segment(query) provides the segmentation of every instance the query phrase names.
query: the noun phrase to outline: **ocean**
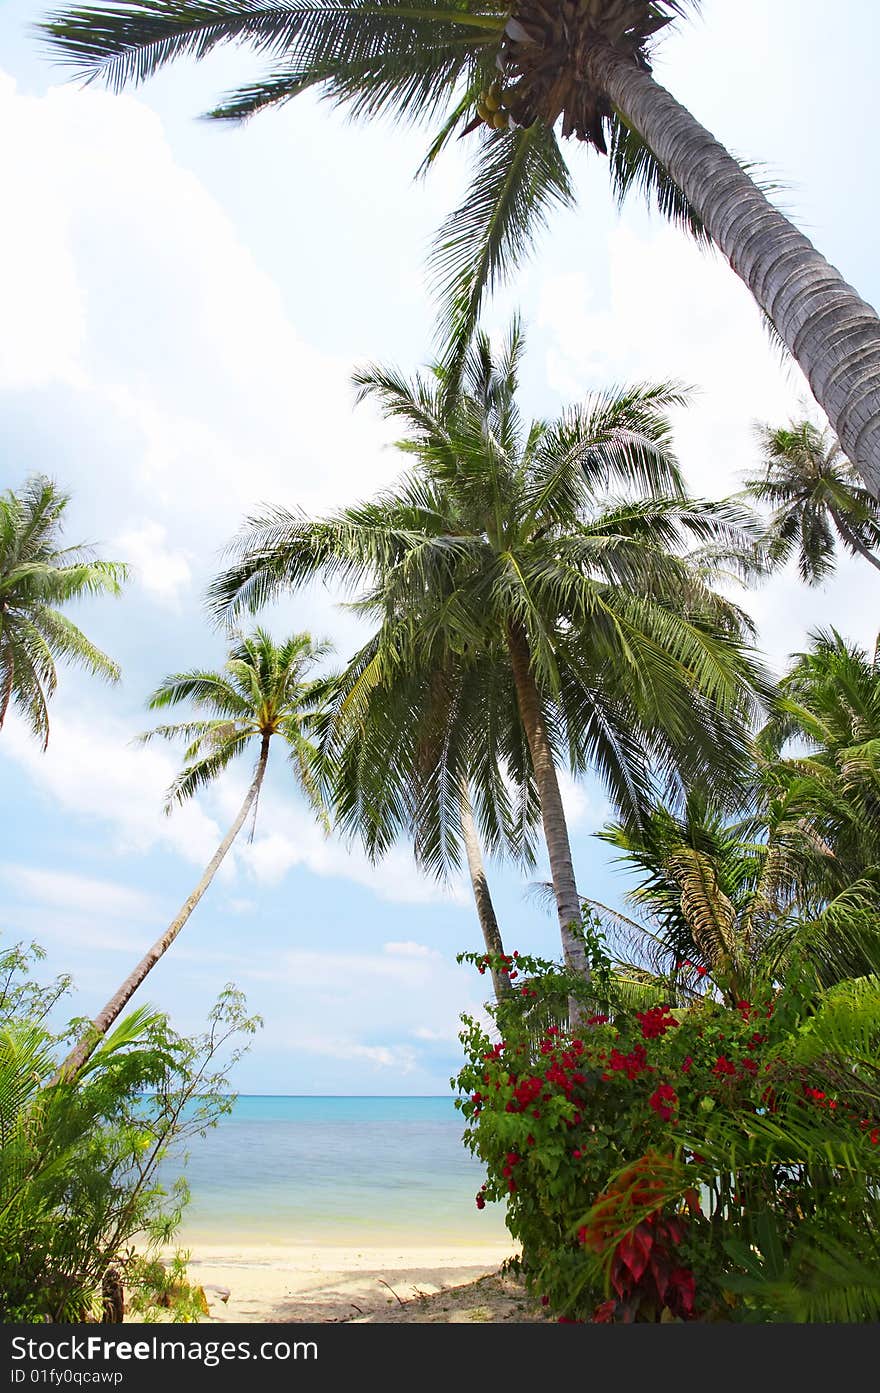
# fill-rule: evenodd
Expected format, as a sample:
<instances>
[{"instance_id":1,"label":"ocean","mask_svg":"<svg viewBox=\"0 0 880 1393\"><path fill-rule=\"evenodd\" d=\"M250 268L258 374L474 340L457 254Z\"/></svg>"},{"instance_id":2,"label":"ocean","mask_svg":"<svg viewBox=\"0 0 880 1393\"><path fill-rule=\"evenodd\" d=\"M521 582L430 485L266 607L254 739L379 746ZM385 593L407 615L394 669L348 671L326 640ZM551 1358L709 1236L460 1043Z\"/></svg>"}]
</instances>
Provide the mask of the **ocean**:
<instances>
[{"instance_id":1,"label":"ocean","mask_svg":"<svg viewBox=\"0 0 880 1393\"><path fill-rule=\"evenodd\" d=\"M184 1169L192 1193L177 1240L180 1244L329 1245L473 1245L506 1240L502 1206L490 1205L478 1212L473 1199L484 1177L482 1167L461 1144L463 1120L448 1097L303 1097L239 1096L231 1113L203 1138L193 1137ZM165 1180L181 1171L180 1159L165 1164Z\"/></svg>"}]
</instances>

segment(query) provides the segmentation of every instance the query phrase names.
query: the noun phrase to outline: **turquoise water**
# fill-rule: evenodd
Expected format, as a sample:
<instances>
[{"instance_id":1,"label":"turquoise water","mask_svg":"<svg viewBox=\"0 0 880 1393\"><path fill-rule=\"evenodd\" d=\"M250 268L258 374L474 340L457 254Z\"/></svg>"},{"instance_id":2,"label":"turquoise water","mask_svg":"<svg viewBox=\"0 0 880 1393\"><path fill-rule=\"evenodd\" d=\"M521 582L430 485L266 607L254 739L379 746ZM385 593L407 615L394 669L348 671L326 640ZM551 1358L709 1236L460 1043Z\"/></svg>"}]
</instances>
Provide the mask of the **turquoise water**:
<instances>
[{"instance_id":1,"label":"turquoise water","mask_svg":"<svg viewBox=\"0 0 880 1393\"><path fill-rule=\"evenodd\" d=\"M182 1242L285 1244L310 1243L381 1246L387 1243L465 1244L506 1239L500 1206L477 1210L473 1199L484 1177L481 1167L460 1143L464 1122L449 1098L280 1097L240 1096L231 1115L203 1138L193 1138L185 1170L192 1196L179 1237ZM181 1171L179 1165L168 1167L167 1175Z\"/></svg>"}]
</instances>

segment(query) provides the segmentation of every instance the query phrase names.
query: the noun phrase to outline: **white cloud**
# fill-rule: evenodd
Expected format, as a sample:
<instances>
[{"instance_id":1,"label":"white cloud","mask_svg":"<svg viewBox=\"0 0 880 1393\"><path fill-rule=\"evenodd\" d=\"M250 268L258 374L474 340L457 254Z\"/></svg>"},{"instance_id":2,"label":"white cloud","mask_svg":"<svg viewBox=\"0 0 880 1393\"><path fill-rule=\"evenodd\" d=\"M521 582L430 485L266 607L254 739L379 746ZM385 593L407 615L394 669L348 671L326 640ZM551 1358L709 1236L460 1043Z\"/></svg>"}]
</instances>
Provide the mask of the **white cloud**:
<instances>
[{"instance_id":1,"label":"white cloud","mask_svg":"<svg viewBox=\"0 0 880 1393\"><path fill-rule=\"evenodd\" d=\"M691 488L699 495L717 498L741 489L742 474L757 467L753 428L755 421L781 423L805 413L820 419L804 378L793 364L783 365L770 345L749 292L720 257L703 252L674 229L654 223L649 237L621 223L608 237L610 276L605 303L598 304L589 276L579 271L548 277L542 284L537 318L548 339L546 370L548 383L566 399L576 398L598 383L675 379L696 389L690 407L673 412L676 446ZM876 586L865 565L844 556L835 579L819 591L806 590L791 568L755 592L734 591L734 597L760 622L760 644L776 670L781 670L791 649L802 645L807 629L818 623L841 622L849 636L867 643L876 631L875 606L863 603L865 586Z\"/></svg>"},{"instance_id":2,"label":"white cloud","mask_svg":"<svg viewBox=\"0 0 880 1393\"><path fill-rule=\"evenodd\" d=\"M3 729L3 751L56 805L109 826L112 850L143 854L159 846L198 866L205 866L244 798L247 777L242 770L232 771L208 794L174 808L169 817L162 812L165 793L177 771L177 762L158 745L132 747L133 728L96 711L91 720L63 716L59 709L53 717L49 748L44 754L20 723L12 719ZM421 873L407 848L394 848L379 865L373 865L361 849L349 849L336 838L327 838L311 812L292 795L283 798L267 787L261 795L256 835L252 843L242 837L228 854L217 876L228 884L241 869L260 886L278 885L292 868L300 866L321 877L340 877L366 887L382 899L399 902L469 905L469 894L459 882L446 887ZM254 903L252 896L234 900L236 913L248 912Z\"/></svg>"},{"instance_id":3,"label":"white cloud","mask_svg":"<svg viewBox=\"0 0 880 1393\"><path fill-rule=\"evenodd\" d=\"M270 975L277 979L283 979L300 989L336 992L341 985L353 979L416 989L449 974L458 975L437 950L427 949L422 953L396 954L392 952L373 953L350 951L320 951L308 949L293 949L280 954L272 966L255 970L253 976Z\"/></svg>"},{"instance_id":4,"label":"white cloud","mask_svg":"<svg viewBox=\"0 0 880 1393\"><path fill-rule=\"evenodd\" d=\"M297 333L278 283L260 267L216 197L174 155L159 116L135 96L61 86L38 98L24 95L0 72L0 125L10 136L0 151L0 172L7 214L0 227L0 301L5 325L0 351L0 386L15 389L65 384L77 390L82 406L124 445L125 469L115 469L110 499L92 470L86 481L101 512L136 514L159 509L164 533L152 519L135 528L122 524L144 585L169 603L188 579L189 554L214 555L246 514L267 502L285 502L315 511L372 491L399 471L399 461L382 446L392 436L369 406L354 413L350 362L309 346Z\"/></svg>"},{"instance_id":5,"label":"white cloud","mask_svg":"<svg viewBox=\"0 0 880 1393\"><path fill-rule=\"evenodd\" d=\"M0 126L7 134L0 147L0 187L4 188L6 213L0 222L0 302L4 332L0 336L0 385L18 389L53 381L81 386L86 380L82 357L86 328L86 293L78 277L70 237L69 204L52 177L45 177L55 164L50 154L52 121L47 105L17 97L13 80L0 71Z\"/></svg>"},{"instance_id":6,"label":"white cloud","mask_svg":"<svg viewBox=\"0 0 880 1393\"><path fill-rule=\"evenodd\" d=\"M177 770L174 760L157 746L134 748L130 743L135 730L103 711L76 719L54 712L49 746L45 754L20 723L8 722L3 731L3 752L54 805L111 828L110 850L143 853L158 845L172 850L193 864L204 864L212 854L221 836L219 825L192 801L166 817L162 810L165 793Z\"/></svg>"},{"instance_id":7,"label":"white cloud","mask_svg":"<svg viewBox=\"0 0 880 1393\"><path fill-rule=\"evenodd\" d=\"M473 973L455 963L452 957L423 944L389 942L379 951L343 949L295 949L243 963L234 975L255 994L269 989L281 1000L297 1003L293 1009L268 1013L263 1042L269 1049L332 1058L358 1060L380 1069L410 1073L420 1067L423 1055L430 1057L439 1045L456 1045L462 1011L481 1017L482 1007Z\"/></svg>"},{"instance_id":8,"label":"white cloud","mask_svg":"<svg viewBox=\"0 0 880 1393\"><path fill-rule=\"evenodd\" d=\"M258 905L256 901L252 899L244 897L231 897L223 903L220 907L227 912L236 915L252 915L257 911Z\"/></svg>"},{"instance_id":9,"label":"white cloud","mask_svg":"<svg viewBox=\"0 0 880 1393\"><path fill-rule=\"evenodd\" d=\"M123 560L130 564L140 585L161 604L179 609L182 590L190 585L191 573L187 551L171 549L167 543L167 528L155 521L147 521L139 528L122 532L113 542L114 552Z\"/></svg>"},{"instance_id":10,"label":"white cloud","mask_svg":"<svg viewBox=\"0 0 880 1393\"><path fill-rule=\"evenodd\" d=\"M575 780L564 768L560 768L557 775L564 809L570 830L575 829L589 819L592 826L599 825L606 817L609 805L603 799L597 803L582 781Z\"/></svg>"},{"instance_id":11,"label":"white cloud","mask_svg":"<svg viewBox=\"0 0 880 1393\"><path fill-rule=\"evenodd\" d=\"M440 1031L421 1026L412 1031L414 1038L429 1043L454 1043L457 1036L449 1036Z\"/></svg>"},{"instance_id":12,"label":"white cloud","mask_svg":"<svg viewBox=\"0 0 880 1393\"><path fill-rule=\"evenodd\" d=\"M240 845L238 858L259 884L277 885L293 867L304 866L317 875L328 877L341 876L369 889L382 899L406 903L451 903L464 906L470 903L469 893L459 880L445 885L421 873L408 847L394 847L379 864L373 864L359 846L345 846L338 838L326 836L310 811L290 798L283 799L270 790L261 799L257 831L253 842ZM231 807L231 785L227 784L225 795Z\"/></svg>"},{"instance_id":13,"label":"white cloud","mask_svg":"<svg viewBox=\"0 0 880 1393\"><path fill-rule=\"evenodd\" d=\"M35 902L40 905L64 908L70 912L83 911L99 917L115 916L141 919L155 912L155 903L152 895L113 882L86 877L81 875L4 862L0 867L0 877L20 899Z\"/></svg>"},{"instance_id":14,"label":"white cloud","mask_svg":"<svg viewBox=\"0 0 880 1393\"><path fill-rule=\"evenodd\" d=\"M417 1053L407 1046L374 1046L354 1044L348 1052L353 1058L361 1059L385 1069L391 1069L406 1074L414 1072L417 1061Z\"/></svg>"}]
</instances>

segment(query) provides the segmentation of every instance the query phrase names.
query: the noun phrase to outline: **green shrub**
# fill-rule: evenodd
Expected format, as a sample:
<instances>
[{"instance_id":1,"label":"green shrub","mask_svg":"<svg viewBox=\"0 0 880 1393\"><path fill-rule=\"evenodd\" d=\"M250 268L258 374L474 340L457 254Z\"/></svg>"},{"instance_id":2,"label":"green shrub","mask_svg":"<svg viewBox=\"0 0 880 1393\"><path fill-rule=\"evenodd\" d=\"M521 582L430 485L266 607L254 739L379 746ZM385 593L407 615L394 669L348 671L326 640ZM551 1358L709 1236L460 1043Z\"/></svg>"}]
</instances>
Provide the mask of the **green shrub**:
<instances>
[{"instance_id":1,"label":"green shrub","mask_svg":"<svg viewBox=\"0 0 880 1393\"><path fill-rule=\"evenodd\" d=\"M708 977L686 1003L673 1005L657 979L641 1007L623 1004L615 977L593 932L592 1012L576 1031L546 1021L570 992L584 989L538 959L517 956L495 964L514 976L515 996L494 1008L500 1040L467 1017L462 1035L467 1061L456 1082L466 1123L465 1143L486 1165L487 1177L476 1203L505 1202L509 1231L522 1245L521 1267L532 1290L560 1319L600 1321L725 1320L872 1320L880 1313L880 983L868 977L821 993L804 975L784 988L770 985L757 1000L724 1006Z\"/></svg>"},{"instance_id":2,"label":"green shrub","mask_svg":"<svg viewBox=\"0 0 880 1393\"><path fill-rule=\"evenodd\" d=\"M75 1321L109 1316L120 1283L143 1304L157 1285L156 1250L172 1239L188 1194L183 1179L167 1190L157 1177L161 1161L188 1138L213 1126L235 1101L227 1091L229 1071L245 1047L240 1042L254 1032L258 1020L247 1017L242 996L230 986L219 996L204 1034L191 1040L174 1032L163 1015L144 1009L131 1012L96 1051L75 1083L55 1082L65 1043L80 1026L53 1032L48 1020L69 986L65 978L45 988L33 979L31 969L41 952L19 946L0 953L0 1321Z\"/></svg>"}]
</instances>

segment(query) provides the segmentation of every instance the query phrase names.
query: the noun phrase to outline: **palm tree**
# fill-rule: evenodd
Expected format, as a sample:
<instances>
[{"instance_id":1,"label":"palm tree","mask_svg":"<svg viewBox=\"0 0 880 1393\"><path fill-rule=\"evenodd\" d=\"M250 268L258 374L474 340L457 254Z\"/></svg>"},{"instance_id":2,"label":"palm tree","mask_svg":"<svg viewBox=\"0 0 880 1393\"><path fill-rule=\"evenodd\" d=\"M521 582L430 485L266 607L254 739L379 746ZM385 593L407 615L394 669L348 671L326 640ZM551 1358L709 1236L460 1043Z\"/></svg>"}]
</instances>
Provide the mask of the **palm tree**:
<instances>
[{"instance_id":1,"label":"palm tree","mask_svg":"<svg viewBox=\"0 0 880 1393\"><path fill-rule=\"evenodd\" d=\"M876 931L880 886L866 878L836 885L802 815L802 807L770 803L748 818L732 821L712 805L704 790L691 790L680 813L659 803L638 827L620 821L608 824L598 836L619 850L618 865L638 877L627 897L636 919L594 901L590 906L602 923L654 972L660 972L684 1001L689 1000L707 979L731 1006L782 980L795 958L810 963L823 986L876 971L880 964L880 934Z\"/></svg>"},{"instance_id":2,"label":"palm tree","mask_svg":"<svg viewBox=\"0 0 880 1393\"><path fill-rule=\"evenodd\" d=\"M654 37L698 6L698 0L431 0L342 0L331 5L319 0L131 0L122 4L76 6L53 14L41 29L88 80L101 76L117 87L145 79L177 56L202 57L219 44L241 42L272 59L269 75L232 94L210 115L239 120L314 88L368 120L387 113L404 120L439 121L423 167L427 167L456 134L482 133L472 185L465 201L441 232L435 264L457 363L478 320L482 295L527 251L553 205L573 202L572 184L555 130L609 155L612 184L621 198L634 186L653 198L662 212L714 243L728 259L803 370L845 450L872 492L880 496L880 328L877 314L772 203L750 174L652 75L650 59Z\"/></svg>"},{"instance_id":3,"label":"palm tree","mask_svg":"<svg viewBox=\"0 0 880 1393\"><path fill-rule=\"evenodd\" d=\"M784 564L796 549L801 577L808 584L817 584L835 569L835 535L851 553L859 555L880 570L880 559L874 552L880 544L880 502L859 484L858 476L833 435L804 420L779 429L762 424L757 432L764 463L764 475L747 479L746 488L752 496L773 506L769 560Z\"/></svg>"},{"instance_id":4,"label":"palm tree","mask_svg":"<svg viewBox=\"0 0 880 1393\"><path fill-rule=\"evenodd\" d=\"M328 651L327 645L315 643L307 633L297 633L278 646L264 629L257 628L250 636L236 638L222 671L198 669L169 676L150 697L149 708L156 711L188 700L212 716L171 725L161 725L139 737L143 743L157 737L188 740L184 766L168 791L166 812L190 799L220 775L232 761L256 745L259 751L253 777L241 807L199 881L163 934L158 938L92 1022L61 1067L59 1077L75 1077L153 967L167 951L191 916L252 810L254 814L267 767L271 741L277 735L287 747L299 786L319 813L323 814L315 778L315 748L309 736L309 728L320 712L329 679L308 678L309 671Z\"/></svg>"},{"instance_id":5,"label":"palm tree","mask_svg":"<svg viewBox=\"0 0 880 1393\"><path fill-rule=\"evenodd\" d=\"M439 878L460 866L463 851L497 1000L510 993L510 978L495 961L505 952L484 864L483 848L531 865L538 806L525 739L497 651L484 651L465 662L451 657L441 630L432 646L411 644L412 612L402 615L400 624L383 607L377 594L357 607L379 618L379 628L338 677L319 732L324 788L337 830L359 838L371 859L377 862L400 836L412 839L418 864ZM476 825L473 784L478 789L481 826Z\"/></svg>"},{"instance_id":6,"label":"palm tree","mask_svg":"<svg viewBox=\"0 0 880 1393\"><path fill-rule=\"evenodd\" d=\"M816 850L825 853L823 883L835 887L866 878L880 882L880 642L872 654L854 644L848 644L836 630L811 632L809 649L795 655L792 666L780 684L780 700L775 715L758 739L767 762L766 784L771 795L783 801L788 821L796 820L811 831Z\"/></svg>"},{"instance_id":7,"label":"palm tree","mask_svg":"<svg viewBox=\"0 0 880 1393\"><path fill-rule=\"evenodd\" d=\"M404 422L407 433L400 445L416 463L394 490L315 522L280 507L249 521L234 548L239 558L213 585L209 596L216 612L230 618L320 574L343 582L392 626L404 657L438 649L463 666L503 654L503 666L492 662L496 684L503 678L506 718L522 728L541 812L566 963L574 972L588 972L578 926L581 910L556 766L564 761L576 774L595 766L621 808L638 818L656 778L672 783L710 771L722 784L748 756L743 720L765 685L761 671L741 642L745 621L737 609L710 591L699 568L682 555L683 539L722 540L738 537L747 523L733 505L697 503L684 497L665 412L683 398L671 385L630 388L598 395L552 422L522 422L515 399L522 340L516 325L497 364L485 335L479 335L466 361L462 391L450 402L441 375L409 382L397 373L371 367L356 378L362 396L377 397L386 415ZM436 772L449 788L460 788L470 741L462 739L445 750ZM484 778L472 786L481 826L492 825ZM607 498L603 492L612 483L645 491L643 498ZM501 734L497 747L515 749L515 737Z\"/></svg>"},{"instance_id":8,"label":"palm tree","mask_svg":"<svg viewBox=\"0 0 880 1393\"><path fill-rule=\"evenodd\" d=\"M60 658L80 664L92 673L116 682L119 676L118 666L98 648L60 611L59 606L88 595L119 593L127 568L119 562L96 560L92 549L85 546L62 547L63 516L70 499L48 478L34 475L18 493L8 490L0 495L0 729L12 703L46 749L50 730L48 704L57 686L56 661Z\"/></svg>"}]
</instances>

